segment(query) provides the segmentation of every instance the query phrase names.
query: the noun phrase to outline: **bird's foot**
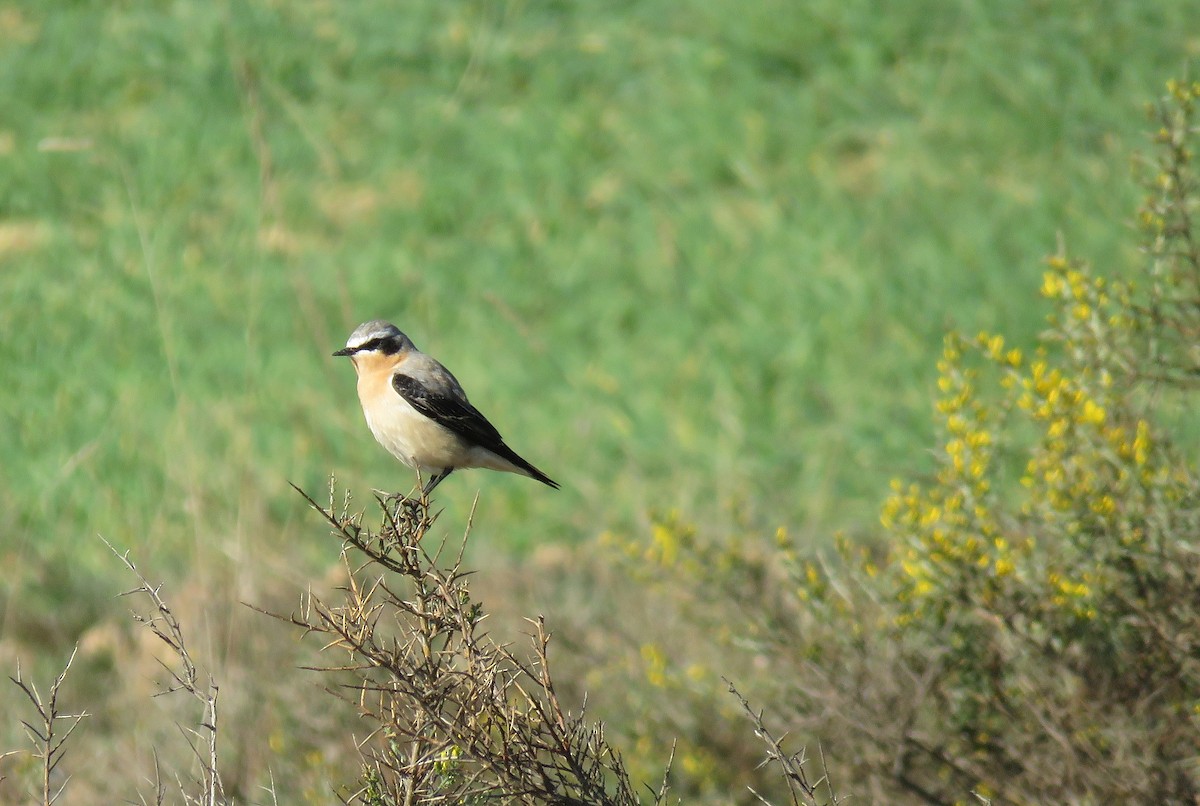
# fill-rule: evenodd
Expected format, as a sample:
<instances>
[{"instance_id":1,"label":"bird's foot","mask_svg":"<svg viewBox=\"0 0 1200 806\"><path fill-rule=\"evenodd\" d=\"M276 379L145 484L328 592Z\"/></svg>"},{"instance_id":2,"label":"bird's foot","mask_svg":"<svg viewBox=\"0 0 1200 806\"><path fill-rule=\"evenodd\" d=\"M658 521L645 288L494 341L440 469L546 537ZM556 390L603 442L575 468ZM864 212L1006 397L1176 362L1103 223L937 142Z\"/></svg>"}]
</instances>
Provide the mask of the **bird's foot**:
<instances>
[{"instance_id":1,"label":"bird's foot","mask_svg":"<svg viewBox=\"0 0 1200 806\"><path fill-rule=\"evenodd\" d=\"M427 506L427 498L419 492L416 496L400 492L389 493L379 490L374 490L380 502L387 507L393 510L397 515L402 511L411 518L416 515Z\"/></svg>"},{"instance_id":2,"label":"bird's foot","mask_svg":"<svg viewBox=\"0 0 1200 806\"><path fill-rule=\"evenodd\" d=\"M402 492L390 492L383 490L373 488L372 491L378 499L384 502L397 502L417 500Z\"/></svg>"}]
</instances>

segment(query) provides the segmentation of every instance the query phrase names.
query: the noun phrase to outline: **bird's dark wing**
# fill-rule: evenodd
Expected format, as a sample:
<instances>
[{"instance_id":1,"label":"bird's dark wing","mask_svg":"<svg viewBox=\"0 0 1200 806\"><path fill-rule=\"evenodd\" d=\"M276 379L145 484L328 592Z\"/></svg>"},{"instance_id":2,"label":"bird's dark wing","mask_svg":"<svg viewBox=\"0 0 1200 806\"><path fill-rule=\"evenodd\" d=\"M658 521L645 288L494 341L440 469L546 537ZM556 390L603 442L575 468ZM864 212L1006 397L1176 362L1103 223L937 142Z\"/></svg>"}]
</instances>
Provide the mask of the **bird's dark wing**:
<instances>
[{"instance_id":1,"label":"bird's dark wing","mask_svg":"<svg viewBox=\"0 0 1200 806\"><path fill-rule=\"evenodd\" d=\"M506 445L497 429L463 397L455 382L450 389L434 389L412 376L398 372L392 376L392 385L396 392L418 412L461 436L473 444L484 448L503 458L535 479L556 489L560 485L550 478Z\"/></svg>"},{"instance_id":2,"label":"bird's dark wing","mask_svg":"<svg viewBox=\"0 0 1200 806\"><path fill-rule=\"evenodd\" d=\"M433 390L414 377L401 373L395 373L392 379L392 385L396 392L417 411L475 444L498 453L507 450L500 433L482 414L463 398Z\"/></svg>"}]
</instances>

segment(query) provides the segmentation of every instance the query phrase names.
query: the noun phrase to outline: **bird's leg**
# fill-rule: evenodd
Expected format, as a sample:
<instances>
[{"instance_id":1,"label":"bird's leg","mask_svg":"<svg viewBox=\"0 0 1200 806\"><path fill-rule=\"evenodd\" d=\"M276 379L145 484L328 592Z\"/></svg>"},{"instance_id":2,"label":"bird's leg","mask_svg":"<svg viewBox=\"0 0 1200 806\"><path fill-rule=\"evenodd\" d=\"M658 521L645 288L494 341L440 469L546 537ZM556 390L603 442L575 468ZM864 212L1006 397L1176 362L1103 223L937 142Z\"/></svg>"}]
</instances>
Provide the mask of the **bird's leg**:
<instances>
[{"instance_id":1,"label":"bird's leg","mask_svg":"<svg viewBox=\"0 0 1200 806\"><path fill-rule=\"evenodd\" d=\"M430 478L423 488L422 493L423 497L427 498L430 494L453 470L453 468L446 468L441 471Z\"/></svg>"},{"instance_id":2,"label":"bird's leg","mask_svg":"<svg viewBox=\"0 0 1200 806\"><path fill-rule=\"evenodd\" d=\"M434 488L452 472L453 468L446 468L430 477L421 490L421 495L415 498L400 492L385 494L380 491L375 491L384 496L383 500L389 503L394 503L413 510L420 506L423 500L427 500Z\"/></svg>"}]
</instances>

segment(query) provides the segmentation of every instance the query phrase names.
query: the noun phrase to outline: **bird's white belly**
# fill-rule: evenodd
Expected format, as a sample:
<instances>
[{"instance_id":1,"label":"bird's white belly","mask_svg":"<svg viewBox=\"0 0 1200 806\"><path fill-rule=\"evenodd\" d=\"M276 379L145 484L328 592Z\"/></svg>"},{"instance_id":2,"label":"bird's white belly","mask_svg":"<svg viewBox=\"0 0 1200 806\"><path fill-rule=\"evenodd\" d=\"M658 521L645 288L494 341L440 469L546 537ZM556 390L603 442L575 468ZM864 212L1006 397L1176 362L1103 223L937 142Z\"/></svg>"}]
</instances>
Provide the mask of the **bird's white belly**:
<instances>
[{"instance_id":1,"label":"bird's white belly","mask_svg":"<svg viewBox=\"0 0 1200 806\"><path fill-rule=\"evenodd\" d=\"M398 396L363 407L368 426L378 442L401 462L426 474L436 473L446 468L463 466L470 448L458 435L421 414Z\"/></svg>"}]
</instances>

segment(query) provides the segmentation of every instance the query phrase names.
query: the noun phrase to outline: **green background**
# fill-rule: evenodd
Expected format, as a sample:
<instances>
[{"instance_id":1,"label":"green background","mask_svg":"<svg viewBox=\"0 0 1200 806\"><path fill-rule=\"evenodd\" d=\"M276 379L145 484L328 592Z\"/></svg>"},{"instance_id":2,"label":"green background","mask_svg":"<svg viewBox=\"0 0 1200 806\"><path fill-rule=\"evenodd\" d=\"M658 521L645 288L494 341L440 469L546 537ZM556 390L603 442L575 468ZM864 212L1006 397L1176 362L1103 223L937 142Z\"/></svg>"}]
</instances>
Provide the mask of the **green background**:
<instances>
[{"instance_id":1,"label":"green background","mask_svg":"<svg viewBox=\"0 0 1200 806\"><path fill-rule=\"evenodd\" d=\"M148 574L169 578L268 577L302 587L335 553L287 480L321 495L331 472L363 502L371 489L407 490L413 477L373 442L359 412L351 367L329 355L363 319L388 318L449 367L514 448L563 484L558 493L521 478L477 471L453 475L436 493L449 529L462 529L477 494L474 542L504 552L646 529L651 513L677 510L715 533L783 526L801 542L825 542L837 529L870 538L889 478L927 469L933 365L946 327L999 329L1021 347L1042 327L1046 309L1035 302L1044 258L1061 240L1107 273L1123 273L1136 260L1128 225L1139 199L1129 155L1146 145L1143 105L1200 50L1195 2L756 2L27 2L0 3L0 554L0 659L73 644L128 580L96 535L133 550Z\"/></svg>"}]
</instances>

